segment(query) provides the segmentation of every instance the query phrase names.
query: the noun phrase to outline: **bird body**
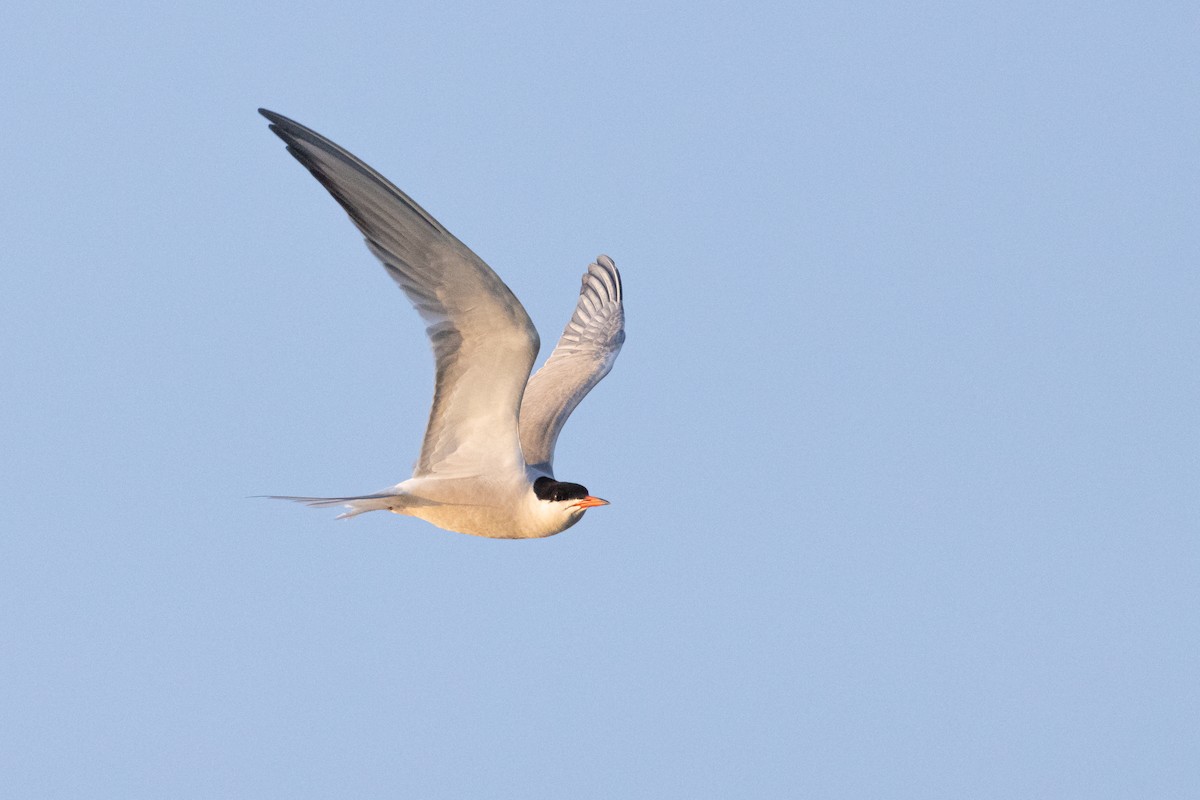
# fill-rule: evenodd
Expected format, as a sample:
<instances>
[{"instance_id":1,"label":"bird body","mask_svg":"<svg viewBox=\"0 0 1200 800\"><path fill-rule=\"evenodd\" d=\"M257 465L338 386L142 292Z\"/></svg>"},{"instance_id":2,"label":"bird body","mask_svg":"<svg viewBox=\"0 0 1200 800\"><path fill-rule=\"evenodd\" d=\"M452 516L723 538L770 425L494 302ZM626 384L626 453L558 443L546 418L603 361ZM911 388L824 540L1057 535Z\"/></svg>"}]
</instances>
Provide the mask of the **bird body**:
<instances>
[{"instance_id":1,"label":"bird body","mask_svg":"<svg viewBox=\"0 0 1200 800\"><path fill-rule=\"evenodd\" d=\"M346 506L349 510L338 517L347 518L369 511L384 510L421 519L443 529L490 538L541 538L559 533L577 523L587 508L607 504L604 500L586 495L557 502L542 500L533 488L537 480L548 478L530 471L522 478L509 474L455 478L412 478L375 494L349 497L279 497L317 507Z\"/></svg>"},{"instance_id":2,"label":"bird body","mask_svg":"<svg viewBox=\"0 0 1200 800\"><path fill-rule=\"evenodd\" d=\"M556 534L576 523L588 508L607 504L579 485L553 479L553 453L561 428L578 403L609 372L625 338L620 274L610 258L600 255L585 274L576 308L549 360L530 378L530 373L540 345L537 332L517 298L488 266L411 199L359 159L321 135L281 115L260 109L287 148L338 201L365 237L367 245L425 320L437 367L433 403L422 447L411 478L375 494L341 497L282 497L318 507L345 506L344 518L379 509L416 517L448 530L494 538L539 538Z\"/></svg>"}]
</instances>

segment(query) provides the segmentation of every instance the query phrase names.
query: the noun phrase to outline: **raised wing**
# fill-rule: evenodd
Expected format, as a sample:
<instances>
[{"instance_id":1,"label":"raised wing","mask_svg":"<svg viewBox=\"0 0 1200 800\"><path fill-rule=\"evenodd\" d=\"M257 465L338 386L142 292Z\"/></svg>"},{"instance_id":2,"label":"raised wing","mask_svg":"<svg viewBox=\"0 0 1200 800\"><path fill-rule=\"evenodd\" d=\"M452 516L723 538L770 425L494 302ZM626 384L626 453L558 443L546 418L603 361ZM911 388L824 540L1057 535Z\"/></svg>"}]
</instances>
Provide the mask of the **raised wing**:
<instances>
[{"instance_id":1,"label":"raised wing","mask_svg":"<svg viewBox=\"0 0 1200 800\"><path fill-rule=\"evenodd\" d=\"M560 432L568 417L587 394L611 369L625 339L621 281L619 272L609 257L601 254L583 277L579 300L574 313L550 358L529 381L520 410L520 436L525 458L530 466L552 475L554 448Z\"/></svg>"},{"instance_id":2,"label":"raised wing","mask_svg":"<svg viewBox=\"0 0 1200 800\"><path fill-rule=\"evenodd\" d=\"M425 319L436 362L435 394L422 449L413 477L495 475L523 469L518 430L518 409L539 345L538 335L523 307L509 289L484 262L399 189L353 155L317 133L281 115L260 108L260 113L272 122L270 129L288 145L287 149L338 201L364 236L368 246Z\"/></svg>"}]
</instances>

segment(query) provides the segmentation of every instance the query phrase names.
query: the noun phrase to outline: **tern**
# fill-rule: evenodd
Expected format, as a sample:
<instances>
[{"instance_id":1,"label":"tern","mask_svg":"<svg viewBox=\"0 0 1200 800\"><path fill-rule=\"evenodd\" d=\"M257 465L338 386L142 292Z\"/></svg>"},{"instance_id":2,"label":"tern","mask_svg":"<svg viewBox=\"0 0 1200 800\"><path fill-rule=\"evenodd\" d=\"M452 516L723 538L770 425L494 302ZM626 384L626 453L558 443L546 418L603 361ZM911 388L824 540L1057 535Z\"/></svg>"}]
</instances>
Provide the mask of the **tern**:
<instances>
[{"instance_id":1,"label":"tern","mask_svg":"<svg viewBox=\"0 0 1200 800\"><path fill-rule=\"evenodd\" d=\"M547 362L529 377L540 346L538 334L521 303L488 265L396 186L355 156L318 133L275 112L258 109L290 152L316 178L342 207L365 238L366 244L423 318L436 363L435 391L422 447L411 478L374 494L340 497L276 497L319 507L346 506L339 519L378 509L415 517L447 530L491 538L522 539L552 536L576 524L587 509L609 504L578 484L554 479L553 452L562 427L579 402L609 373L625 339L621 279L613 260L602 254L587 268L574 313Z\"/></svg>"}]
</instances>

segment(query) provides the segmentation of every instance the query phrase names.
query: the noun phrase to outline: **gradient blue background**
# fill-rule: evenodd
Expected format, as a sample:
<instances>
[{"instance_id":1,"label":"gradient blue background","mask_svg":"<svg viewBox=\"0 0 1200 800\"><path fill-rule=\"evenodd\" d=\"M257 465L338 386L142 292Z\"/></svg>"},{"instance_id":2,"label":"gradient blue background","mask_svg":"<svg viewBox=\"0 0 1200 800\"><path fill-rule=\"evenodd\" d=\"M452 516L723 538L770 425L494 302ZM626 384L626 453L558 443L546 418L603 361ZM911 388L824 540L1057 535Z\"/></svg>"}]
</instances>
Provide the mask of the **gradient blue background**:
<instances>
[{"instance_id":1,"label":"gradient blue background","mask_svg":"<svg viewBox=\"0 0 1200 800\"><path fill-rule=\"evenodd\" d=\"M10 797L626 797L1185 798L1200 787L1200 372L1199 368L1200 17L1193 3L1005 2L970 4L439 4L95 3L8 6L0 15L4 123L0 567L0 780ZM313 126L376 166L485 258L523 300L548 345L562 331L588 260L609 252L625 274L629 339L614 371L575 414L559 443L558 474L614 501L562 536L536 542L481 541L382 513L351 520L247 495L362 493L406 478L423 432L433 374L421 324L335 204L267 130L260 104Z\"/></svg>"}]
</instances>

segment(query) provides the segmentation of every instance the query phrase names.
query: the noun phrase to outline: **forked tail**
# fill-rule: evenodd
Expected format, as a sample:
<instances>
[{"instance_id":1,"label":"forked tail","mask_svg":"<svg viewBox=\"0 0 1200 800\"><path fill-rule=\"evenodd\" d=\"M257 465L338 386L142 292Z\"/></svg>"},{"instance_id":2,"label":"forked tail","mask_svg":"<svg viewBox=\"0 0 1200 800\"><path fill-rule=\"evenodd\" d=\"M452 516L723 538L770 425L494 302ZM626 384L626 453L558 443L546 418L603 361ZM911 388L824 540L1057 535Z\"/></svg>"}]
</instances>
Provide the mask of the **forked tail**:
<instances>
[{"instance_id":1,"label":"forked tail","mask_svg":"<svg viewBox=\"0 0 1200 800\"><path fill-rule=\"evenodd\" d=\"M344 505L349 510L339 515L336 519L344 519L371 511L382 510L394 511L398 513L407 513L405 509L413 504L413 498L404 495L384 492L369 495L340 497L267 496L268 499L285 500L302 503L311 507L322 508Z\"/></svg>"}]
</instances>

